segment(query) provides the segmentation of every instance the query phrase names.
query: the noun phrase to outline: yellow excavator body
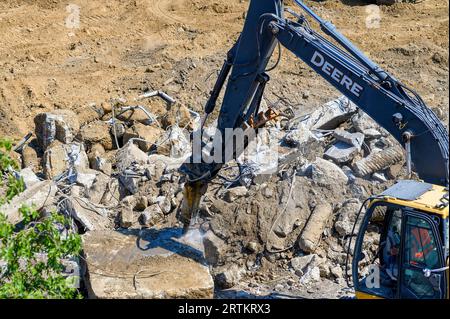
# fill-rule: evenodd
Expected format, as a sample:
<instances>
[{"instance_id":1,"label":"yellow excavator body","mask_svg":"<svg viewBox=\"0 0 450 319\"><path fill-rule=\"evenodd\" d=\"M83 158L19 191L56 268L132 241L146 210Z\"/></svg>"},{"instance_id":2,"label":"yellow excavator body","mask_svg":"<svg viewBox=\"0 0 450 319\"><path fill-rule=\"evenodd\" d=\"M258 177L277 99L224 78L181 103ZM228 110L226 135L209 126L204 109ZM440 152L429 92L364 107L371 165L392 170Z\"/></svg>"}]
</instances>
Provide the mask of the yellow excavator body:
<instances>
[{"instance_id":1,"label":"yellow excavator body","mask_svg":"<svg viewBox=\"0 0 450 319\"><path fill-rule=\"evenodd\" d=\"M399 208L402 210L412 210L417 214L430 217L439 220L443 226L443 232L440 239L443 245L448 246L449 193L449 189L442 186L429 184L421 182L407 181L401 181L389 189L379 196L376 197L369 202L367 209L369 212L373 207L382 206L390 206ZM379 294L355 289L355 297L358 299L386 299ZM446 264L447 268L445 272L446 299L449 299L450 291L448 277L449 279L449 258L446 256ZM399 265L399 272L403 272L402 265ZM360 229L360 232L364 232L364 229ZM415 192L416 196L413 195Z\"/></svg>"}]
</instances>

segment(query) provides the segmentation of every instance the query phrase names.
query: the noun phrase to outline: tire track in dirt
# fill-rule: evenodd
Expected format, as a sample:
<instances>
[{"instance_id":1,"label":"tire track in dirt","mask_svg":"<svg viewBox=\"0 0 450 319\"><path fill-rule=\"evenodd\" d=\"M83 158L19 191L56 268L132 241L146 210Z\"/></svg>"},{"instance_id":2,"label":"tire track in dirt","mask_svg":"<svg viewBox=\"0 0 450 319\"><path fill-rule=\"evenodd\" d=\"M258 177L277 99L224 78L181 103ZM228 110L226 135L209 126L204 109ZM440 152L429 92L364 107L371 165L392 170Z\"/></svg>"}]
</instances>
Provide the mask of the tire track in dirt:
<instances>
[{"instance_id":1,"label":"tire track in dirt","mask_svg":"<svg viewBox=\"0 0 450 319\"><path fill-rule=\"evenodd\" d=\"M174 0L176 1L168 0L158 0L154 1L150 0L153 4L154 5L150 4L150 11L154 14L159 17L163 17L173 23L177 23L190 25L193 21L187 21L187 19L182 18L174 14L171 14L167 8L170 5L174 5L181 4L185 1L181 0Z\"/></svg>"},{"instance_id":2,"label":"tire track in dirt","mask_svg":"<svg viewBox=\"0 0 450 319\"><path fill-rule=\"evenodd\" d=\"M95 15L91 15L85 16L87 15L81 15L80 20L81 23L85 23L88 25L101 23L105 21L111 21L111 17L106 15L98 14L93 14Z\"/></svg>"}]
</instances>

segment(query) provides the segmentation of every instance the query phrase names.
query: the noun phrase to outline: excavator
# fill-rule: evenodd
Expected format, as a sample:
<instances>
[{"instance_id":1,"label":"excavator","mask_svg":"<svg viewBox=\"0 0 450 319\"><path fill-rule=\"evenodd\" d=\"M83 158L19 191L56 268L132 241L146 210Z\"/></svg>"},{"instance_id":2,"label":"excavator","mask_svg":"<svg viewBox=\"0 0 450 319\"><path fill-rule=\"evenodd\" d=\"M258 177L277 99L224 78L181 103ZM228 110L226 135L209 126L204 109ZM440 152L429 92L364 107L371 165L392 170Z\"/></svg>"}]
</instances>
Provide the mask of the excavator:
<instances>
[{"instance_id":1,"label":"excavator","mask_svg":"<svg viewBox=\"0 0 450 319\"><path fill-rule=\"evenodd\" d=\"M262 127L277 115L275 111L260 111L260 106L266 85L270 79L268 72L274 68L268 66L275 49L283 47L293 53L388 132L405 148L407 172L416 171L418 179L401 180L380 194L372 196L365 201L357 215L352 234L349 239L347 259L352 255L351 270L352 285L357 299L449 299L449 137L445 126L415 91L403 84L367 57L330 22L325 21L300 0L293 0L302 10L301 14L284 6L283 0L251 0L242 32L228 54L206 105L201 130L206 119L214 110L225 83L227 82L217 122L217 130L224 135L227 129ZM229 159L223 155L216 161L192 160L183 164L180 169L186 179L183 205L180 216L186 230L194 213L198 210L200 200L207 190L208 184L216 177L223 166ZM314 30L311 26L310 19L319 25L321 31ZM204 152L205 144L201 144L199 149ZM220 147L230 142L224 139ZM236 150L234 155L238 156L242 150Z\"/></svg>"}]
</instances>

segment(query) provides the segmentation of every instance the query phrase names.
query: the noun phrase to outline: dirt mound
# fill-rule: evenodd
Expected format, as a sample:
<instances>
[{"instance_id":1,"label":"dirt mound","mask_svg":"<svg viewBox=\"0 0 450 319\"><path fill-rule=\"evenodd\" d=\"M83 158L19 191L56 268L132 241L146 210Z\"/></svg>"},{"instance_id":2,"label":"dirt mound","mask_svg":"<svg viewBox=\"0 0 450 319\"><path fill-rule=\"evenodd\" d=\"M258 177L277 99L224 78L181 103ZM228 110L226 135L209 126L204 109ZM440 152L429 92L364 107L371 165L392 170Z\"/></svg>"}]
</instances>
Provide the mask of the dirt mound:
<instances>
[{"instance_id":1,"label":"dirt mound","mask_svg":"<svg viewBox=\"0 0 450 319\"><path fill-rule=\"evenodd\" d=\"M196 110L204 105L218 69L227 51L240 32L248 3L235 0L159 1L77 1L77 7L67 7L68 2L47 0L33 1L7 0L0 3L0 62L2 66L0 76L0 134L17 140L30 131L34 114L60 108L74 109L93 103L100 103L111 98L132 96L149 89L163 89ZM421 93L429 105L442 110L444 119L448 110L448 29L447 4L434 0L414 5L405 3L379 7L381 19L379 28L367 28L365 24L368 16L366 2L358 1L350 6L340 1L308 2L322 17L333 21L340 30L386 69ZM272 73L271 92L266 95L276 101L274 93L293 102L306 112L336 95L334 90L293 56L285 53L280 67ZM71 26L77 20L79 25Z\"/></svg>"}]
</instances>

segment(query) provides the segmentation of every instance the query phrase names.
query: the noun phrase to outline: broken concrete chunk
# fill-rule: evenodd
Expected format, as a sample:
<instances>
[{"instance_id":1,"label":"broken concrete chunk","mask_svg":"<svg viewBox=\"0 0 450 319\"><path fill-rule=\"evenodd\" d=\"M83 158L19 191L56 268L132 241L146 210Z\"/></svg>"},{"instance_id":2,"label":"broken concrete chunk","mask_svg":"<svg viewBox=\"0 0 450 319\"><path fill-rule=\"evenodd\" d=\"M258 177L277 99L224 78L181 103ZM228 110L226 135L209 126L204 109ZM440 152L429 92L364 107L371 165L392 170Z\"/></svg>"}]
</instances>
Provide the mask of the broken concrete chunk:
<instances>
[{"instance_id":1,"label":"broken concrete chunk","mask_svg":"<svg viewBox=\"0 0 450 319\"><path fill-rule=\"evenodd\" d=\"M225 198L224 198L227 202L231 203L237 200L238 198L243 197L249 192L245 186L240 186L238 187L230 188L225 195Z\"/></svg>"},{"instance_id":2,"label":"broken concrete chunk","mask_svg":"<svg viewBox=\"0 0 450 319\"><path fill-rule=\"evenodd\" d=\"M82 107L76 110L77 114L78 117L81 125L91 122L95 120L99 120L105 115L106 111L104 107L103 106L107 104L97 105L94 103L89 103L91 104Z\"/></svg>"},{"instance_id":3,"label":"broken concrete chunk","mask_svg":"<svg viewBox=\"0 0 450 319\"><path fill-rule=\"evenodd\" d=\"M98 174L100 174L100 172L86 168L87 169L76 169L74 172L73 181L75 181L78 185L82 186L87 190L91 188L94 183L96 179Z\"/></svg>"},{"instance_id":4,"label":"broken concrete chunk","mask_svg":"<svg viewBox=\"0 0 450 319\"><path fill-rule=\"evenodd\" d=\"M154 166L154 165L163 167L163 173L169 174L172 173L176 172L185 161L185 158L172 158L165 156L157 154L153 154L148 157L148 159L149 167ZM150 172L152 169L154 172L154 168L150 168Z\"/></svg>"},{"instance_id":5,"label":"broken concrete chunk","mask_svg":"<svg viewBox=\"0 0 450 319\"><path fill-rule=\"evenodd\" d=\"M215 280L219 287L224 288L222 289L227 289L231 288L237 284L238 284L241 279L243 274L244 274L245 270L241 268L237 265L233 264L233 265L225 267L224 268L223 270L216 275Z\"/></svg>"},{"instance_id":6,"label":"broken concrete chunk","mask_svg":"<svg viewBox=\"0 0 450 319\"><path fill-rule=\"evenodd\" d=\"M121 186L118 179L114 178L113 177L107 185L107 188L100 203L101 204L107 206L118 205L121 198L125 197L125 191ZM94 186L95 188L95 183Z\"/></svg>"},{"instance_id":7,"label":"broken concrete chunk","mask_svg":"<svg viewBox=\"0 0 450 319\"><path fill-rule=\"evenodd\" d=\"M113 123L110 128L110 134L114 137L116 135L118 139L122 138L124 135L127 129L126 125L124 123L118 122L116 120L115 126ZM114 141L115 143L115 138Z\"/></svg>"},{"instance_id":8,"label":"broken concrete chunk","mask_svg":"<svg viewBox=\"0 0 450 319\"><path fill-rule=\"evenodd\" d=\"M186 127L193 128L193 118L188 108L184 105L180 103L176 103L175 105L170 106L169 110L161 120L164 129L170 127L168 126L176 125L180 127Z\"/></svg>"},{"instance_id":9,"label":"broken concrete chunk","mask_svg":"<svg viewBox=\"0 0 450 319\"><path fill-rule=\"evenodd\" d=\"M113 139L110 133L109 124L102 121L96 121L88 124L82 127L79 132L78 137L88 145L93 145L98 143L103 146L105 150L113 150Z\"/></svg>"},{"instance_id":10,"label":"broken concrete chunk","mask_svg":"<svg viewBox=\"0 0 450 319\"><path fill-rule=\"evenodd\" d=\"M305 191L300 183L295 184L291 193L291 187L286 182L282 187L280 194L280 199L278 209L280 215L278 216L273 228L273 232L280 238L286 238L295 228L304 226L310 215L310 212L307 199L305 195Z\"/></svg>"},{"instance_id":11,"label":"broken concrete chunk","mask_svg":"<svg viewBox=\"0 0 450 319\"><path fill-rule=\"evenodd\" d=\"M91 168L102 172L107 175L111 175L112 171L112 163L108 160L105 157L105 151L104 147L100 144L97 143L92 146L90 151L88 154L89 161L90 165Z\"/></svg>"},{"instance_id":12,"label":"broken concrete chunk","mask_svg":"<svg viewBox=\"0 0 450 319\"><path fill-rule=\"evenodd\" d=\"M106 151L102 145L98 143L92 145L88 155L89 160L91 160L92 157L99 156L104 156L106 152Z\"/></svg>"},{"instance_id":13,"label":"broken concrete chunk","mask_svg":"<svg viewBox=\"0 0 450 319\"><path fill-rule=\"evenodd\" d=\"M297 275L301 277L307 272L308 268L316 267L317 266L322 263L322 261L318 255L314 254L310 254L304 256L296 257L292 258L290 262L292 267Z\"/></svg>"},{"instance_id":14,"label":"broken concrete chunk","mask_svg":"<svg viewBox=\"0 0 450 319\"><path fill-rule=\"evenodd\" d=\"M178 240L181 235L181 229L152 230L128 230L124 232L110 231L91 231L82 236L88 280L87 290L90 298L112 299L119 298L148 299L153 298L212 298L214 291L214 283L207 266L203 265L197 257L198 253L196 249Z\"/></svg>"},{"instance_id":15,"label":"broken concrete chunk","mask_svg":"<svg viewBox=\"0 0 450 319\"><path fill-rule=\"evenodd\" d=\"M34 119L35 127L35 131L39 145L40 145L44 151L53 141L57 140L63 143L71 143L80 128L80 124L77 116L72 110L55 110L51 112L38 114Z\"/></svg>"},{"instance_id":16,"label":"broken concrete chunk","mask_svg":"<svg viewBox=\"0 0 450 319\"><path fill-rule=\"evenodd\" d=\"M347 257L346 253L341 252L337 252L332 249L330 246L327 252L327 258L332 261L338 264L345 265L346 261L346 257Z\"/></svg>"},{"instance_id":17,"label":"broken concrete chunk","mask_svg":"<svg viewBox=\"0 0 450 319\"><path fill-rule=\"evenodd\" d=\"M188 138L185 133L180 127L176 126L172 126L165 134L161 136L158 142L158 154L168 156L172 158L185 158L189 156L191 152L191 146Z\"/></svg>"},{"instance_id":18,"label":"broken concrete chunk","mask_svg":"<svg viewBox=\"0 0 450 319\"><path fill-rule=\"evenodd\" d=\"M353 171L350 167L346 166L344 166L343 165L342 170L346 175L348 177L349 183L354 183L356 181L356 177L353 172Z\"/></svg>"},{"instance_id":19,"label":"broken concrete chunk","mask_svg":"<svg viewBox=\"0 0 450 319\"><path fill-rule=\"evenodd\" d=\"M324 158L333 160L336 163L341 165L352 161L357 154L359 153L359 149L358 148L354 146L341 141L338 141L338 142L332 145L324 154Z\"/></svg>"},{"instance_id":20,"label":"broken concrete chunk","mask_svg":"<svg viewBox=\"0 0 450 319\"><path fill-rule=\"evenodd\" d=\"M119 171L124 171L134 163L140 164L144 164L148 162L148 157L146 153L139 149L139 147L132 143L127 143L124 147L119 150L116 155L116 166Z\"/></svg>"},{"instance_id":21,"label":"broken concrete chunk","mask_svg":"<svg viewBox=\"0 0 450 319\"><path fill-rule=\"evenodd\" d=\"M343 276L343 272L342 268L338 265L336 266L331 268L330 271L332 275L336 278L342 278Z\"/></svg>"},{"instance_id":22,"label":"broken concrete chunk","mask_svg":"<svg viewBox=\"0 0 450 319\"><path fill-rule=\"evenodd\" d=\"M65 209L70 213L70 215L74 218L87 230L89 231L107 229L110 227L110 221L107 216L107 212L103 209L96 207L89 203L89 201L78 196L74 196L63 201Z\"/></svg>"},{"instance_id":23,"label":"broken concrete chunk","mask_svg":"<svg viewBox=\"0 0 450 319\"><path fill-rule=\"evenodd\" d=\"M101 157L95 157L90 163L92 169L94 169L103 173L107 175L111 175L112 173L112 163L106 159Z\"/></svg>"},{"instance_id":24,"label":"broken concrete chunk","mask_svg":"<svg viewBox=\"0 0 450 319\"><path fill-rule=\"evenodd\" d=\"M383 173L379 173L377 172L372 174L372 179L378 182L383 183L387 182L387 180Z\"/></svg>"},{"instance_id":25,"label":"broken concrete chunk","mask_svg":"<svg viewBox=\"0 0 450 319\"><path fill-rule=\"evenodd\" d=\"M155 115L150 112L148 107L143 106L146 111L146 112L139 108L135 108L132 110L127 111L121 114L117 115L117 119L124 122L129 122L140 123L144 125L151 125L154 121ZM152 115L153 120L149 118L148 114ZM115 109L118 110L118 108Z\"/></svg>"},{"instance_id":26,"label":"broken concrete chunk","mask_svg":"<svg viewBox=\"0 0 450 319\"><path fill-rule=\"evenodd\" d=\"M146 225L144 226L150 227L154 226L160 222L164 219L164 215L157 203L146 208L142 213L140 217L140 220L141 224Z\"/></svg>"},{"instance_id":27,"label":"broken concrete chunk","mask_svg":"<svg viewBox=\"0 0 450 319\"><path fill-rule=\"evenodd\" d=\"M119 179L122 184L131 194L134 194L138 193L139 189L139 185L140 177L133 174L128 174L127 172L123 172L119 177Z\"/></svg>"},{"instance_id":28,"label":"broken concrete chunk","mask_svg":"<svg viewBox=\"0 0 450 319\"><path fill-rule=\"evenodd\" d=\"M318 266L320 271L320 276L324 278L330 278L331 274L330 267L331 267L330 263L329 263L325 261Z\"/></svg>"},{"instance_id":29,"label":"broken concrete chunk","mask_svg":"<svg viewBox=\"0 0 450 319\"><path fill-rule=\"evenodd\" d=\"M301 123L311 130L318 129L334 129L347 120L357 111L357 106L344 96L329 102L320 107L315 111L306 119Z\"/></svg>"},{"instance_id":30,"label":"broken concrete chunk","mask_svg":"<svg viewBox=\"0 0 450 319\"><path fill-rule=\"evenodd\" d=\"M133 142L144 152L149 152L153 146L157 144L157 142L164 132L161 128L154 126L150 126L142 124L138 122L133 125L133 126L126 130L123 136L123 141L126 145L130 139L141 139L147 142L137 140Z\"/></svg>"},{"instance_id":31,"label":"broken concrete chunk","mask_svg":"<svg viewBox=\"0 0 450 319\"><path fill-rule=\"evenodd\" d=\"M39 179L30 167L28 167L23 169L17 174L18 179L19 178L22 178L25 186L25 190L29 188L40 181Z\"/></svg>"},{"instance_id":32,"label":"broken concrete chunk","mask_svg":"<svg viewBox=\"0 0 450 319\"><path fill-rule=\"evenodd\" d=\"M26 190L12 199L11 202L0 207L0 211L4 213L9 221L13 224L15 224L21 221L22 217L19 213L19 209L23 206L33 207L37 210L39 210L47 204L52 203L57 190L57 187L55 183L51 181L41 181L36 183Z\"/></svg>"},{"instance_id":33,"label":"broken concrete chunk","mask_svg":"<svg viewBox=\"0 0 450 319\"><path fill-rule=\"evenodd\" d=\"M122 206L127 207L128 207L132 210L133 210L137 202L137 200L138 196L131 195L129 196L125 196L127 197L123 198L121 202Z\"/></svg>"},{"instance_id":34,"label":"broken concrete chunk","mask_svg":"<svg viewBox=\"0 0 450 319\"><path fill-rule=\"evenodd\" d=\"M370 128L368 129L366 129L362 132L364 132L365 138L370 139L368 140L378 139L382 137L382 136L381 132L376 129Z\"/></svg>"},{"instance_id":35,"label":"broken concrete chunk","mask_svg":"<svg viewBox=\"0 0 450 319\"><path fill-rule=\"evenodd\" d=\"M330 186L338 184L347 184L348 178L342 170L335 164L329 161L320 158L316 158L316 160L305 169L305 174L318 184L320 186Z\"/></svg>"},{"instance_id":36,"label":"broken concrete chunk","mask_svg":"<svg viewBox=\"0 0 450 319\"><path fill-rule=\"evenodd\" d=\"M304 275L300 278L300 283L304 284L305 285L312 284L312 283L320 281L320 268L318 267L312 267L308 268Z\"/></svg>"},{"instance_id":37,"label":"broken concrete chunk","mask_svg":"<svg viewBox=\"0 0 450 319\"><path fill-rule=\"evenodd\" d=\"M223 257L226 250L226 245L224 241L215 235L212 231L208 231L203 238L204 254L205 258L209 264L215 266L220 262Z\"/></svg>"},{"instance_id":38,"label":"broken concrete chunk","mask_svg":"<svg viewBox=\"0 0 450 319\"><path fill-rule=\"evenodd\" d=\"M140 211L144 211L148 206L148 200L146 196L138 196L136 199L136 203L133 208L135 210Z\"/></svg>"},{"instance_id":39,"label":"broken concrete chunk","mask_svg":"<svg viewBox=\"0 0 450 319\"><path fill-rule=\"evenodd\" d=\"M89 167L88 160L83 144L77 143L63 144L55 140L47 149L44 154L43 163L44 174L47 179L52 179L59 178L62 174L66 172L71 168L79 168L84 169Z\"/></svg>"},{"instance_id":40,"label":"broken concrete chunk","mask_svg":"<svg viewBox=\"0 0 450 319\"><path fill-rule=\"evenodd\" d=\"M364 134L367 139L374 139L379 138L383 135L386 135L387 132L380 126L368 115L364 111L359 110L357 114L352 117L352 124L356 131L360 132L360 133Z\"/></svg>"},{"instance_id":41,"label":"broken concrete chunk","mask_svg":"<svg viewBox=\"0 0 450 319\"><path fill-rule=\"evenodd\" d=\"M364 177L369 175L375 172L383 170L392 165L399 163L403 159L404 155L403 149L399 146L394 146L381 151L375 153L373 152L368 156L358 161L353 165L353 169L357 177Z\"/></svg>"},{"instance_id":42,"label":"broken concrete chunk","mask_svg":"<svg viewBox=\"0 0 450 319\"><path fill-rule=\"evenodd\" d=\"M333 212L331 205L327 203L323 203L318 205L317 205L310 217L300 237L299 246L303 251L311 253L315 251L319 242L323 232Z\"/></svg>"},{"instance_id":43,"label":"broken concrete chunk","mask_svg":"<svg viewBox=\"0 0 450 319\"><path fill-rule=\"evenodd\" d=\"M99 172L97 172L95 178L95 179L91 186L86 191L86 195L90 202L91 202L95 204L100 204L102 201L105 195L105 193L109 192L108 189L111 179L106 175ZM115 204L114 201L110 201L106 203L109 206Z\"/></svg>"},{"instance_id":44,"label":"broken concrete chunk","mask_svg":"<svg viewBox=\"0 0 450 319\"><path fill-rule=\"evenodd\" d=\"M357 148L360 150L364 142L364 134L357 132L359 133L351 133L346 131L342 129L337 129L333 132L333 136L337 139L336 140L344 142Z\"/></svg>"},{"instance_id":45,"label":"broken concrete chunk","mask_svg":"<svg viewBox=\"0 0 450 319\"><path fill-rule=\"evenodd\" d=\"M156 198L156 201L159 206L164 214L166 215L170 214L170 213L172 209L172 201L166 196L160 196Z\"/></svg>"},{"instance_id":46,"label":"broken concrete chunk","mask_svg":"<svg viewBox=\"0 0 450 319\"><path fill-rule=\"evenodd\" d=\"M358 213L361 207L361 202L357 199L350 199L344 203L342 207L339 209L337 213L339 217L335 223L334 227L340 236L347 236L351 234L357 213Z\"/></svg>"},{"instance_id":47,"label":"broken concrete chunk","mask_svg":"<svg viewBox=\"0 0 450 319\"><path fill-rule=\"evenodd\" d=\"M121 209L119 215L120 227L124 228L128 228L133 226L137 221L137 219L132 209L128 207L126 207Z\"/></svg>"},{"instance_id":48,"label":"broken concrete chunk","mask_svg":"<svg viewBox=\"0 0 450 319\"><path fill-rule=\"evenodd\" d=\"M291 146L298 147L305 144L310 144L313 142L318 140L318 138L307 128L303 126L299 126L298 128L288 132L284 138L284 140L287 144Z\"/></svg>"}]
</instances>

